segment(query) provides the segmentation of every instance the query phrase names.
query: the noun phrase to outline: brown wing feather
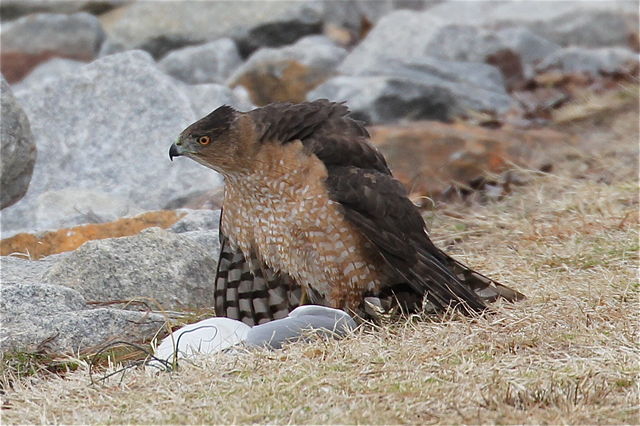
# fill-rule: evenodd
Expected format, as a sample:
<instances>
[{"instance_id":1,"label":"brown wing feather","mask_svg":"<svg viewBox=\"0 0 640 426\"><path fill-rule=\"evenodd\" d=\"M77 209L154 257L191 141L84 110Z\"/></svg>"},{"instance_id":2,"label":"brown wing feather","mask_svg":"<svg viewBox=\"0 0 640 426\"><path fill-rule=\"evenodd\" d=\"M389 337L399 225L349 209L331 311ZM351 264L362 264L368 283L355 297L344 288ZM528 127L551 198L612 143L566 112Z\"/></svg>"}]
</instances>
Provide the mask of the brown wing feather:
<instances>
[{"instance_id":1,"label":"brown wing feather","mask_svg":"<svg viewBox=\"0 0 640 426\"><path fill-rule=\"evenodd\" d=\"M426 234L425 225L419 212L407 197L403 186L390 176L371 170L365 170L354 167L330 168L327 181L330 197L341 204L346 218L356 225L362 234L378 248L380 254L396 275L395 284L398 280L405 281L419 296L426 296L436 307L443 309L452 304L463 303L469 310L480 311L486 307L479 297L462 283L447 266L440 251L431 242Z\"/></svg>"},{"instance_id":2,"label":"brown wing feather","mask_svg":"<svg viewBox=\"0 0 640 426\"><path fill-rule=\"evenodd\" d=\"M254 122L259 141L285 143L300 139L309 152L315 154L328 166L343 166L352 165L363 168L372 168L386 174L391 174L384 158L373 145L367 142L369 135L362 123L346 117L349 112L348 108L342 103L334 103L324 99L299 104L283 103L274 103L248 112Z\"/></svg>"}]
</instances>

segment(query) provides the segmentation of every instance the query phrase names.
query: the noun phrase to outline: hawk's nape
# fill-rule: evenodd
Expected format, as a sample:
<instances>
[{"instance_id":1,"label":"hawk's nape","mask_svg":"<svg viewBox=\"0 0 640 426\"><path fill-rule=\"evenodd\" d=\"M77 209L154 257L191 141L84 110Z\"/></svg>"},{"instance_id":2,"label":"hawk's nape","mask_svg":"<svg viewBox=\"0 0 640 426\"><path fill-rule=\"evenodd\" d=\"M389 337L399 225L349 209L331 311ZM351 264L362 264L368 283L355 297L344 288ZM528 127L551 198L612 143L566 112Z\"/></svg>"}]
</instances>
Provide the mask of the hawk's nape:
<instances>
[{"instance_id":1,"label":"hawk's nape","mask_svg":"<svg viewBox=\"0 0 640 426\"><path fill-rule=\"evenodd\" d=\"M349 118L347 106L325 100L297 104L275 103L243 114L224 106L187 128L170 151L171 156L185 155L223 174L226 188L220 227L221 251L215 285L216 313L254 325L283 317L301 303L313 303L343 309L366 317L365 298L379 301L382 306L398 305L404 312L422 309L424 298L438 311L454 305L469 313L483 311L488 303L500 297L513 301L521 299L523 295L468 268L444 253L430 242L421 214L409 199L403 185L393 178L384 158L370 142L368 133L361 123Z\"/></svg>"}]
</instances>

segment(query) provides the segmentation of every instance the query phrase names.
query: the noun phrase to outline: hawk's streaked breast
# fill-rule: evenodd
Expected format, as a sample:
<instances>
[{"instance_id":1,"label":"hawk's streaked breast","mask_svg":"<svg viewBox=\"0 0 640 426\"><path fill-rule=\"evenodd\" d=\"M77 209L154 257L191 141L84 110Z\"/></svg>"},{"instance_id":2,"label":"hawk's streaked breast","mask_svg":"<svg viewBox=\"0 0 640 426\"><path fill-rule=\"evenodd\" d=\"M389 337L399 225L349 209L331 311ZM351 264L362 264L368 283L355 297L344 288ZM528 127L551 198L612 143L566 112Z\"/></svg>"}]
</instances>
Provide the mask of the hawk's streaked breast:
<instances>
[{"instance_id":1,"label":"hawk's streaked breast","mask_svg":"<svg viewBox=\"0 0 640 426\"><path fill-rule=\"evenodd\" d=\"M253 252L269 267L276 271L284 271L290 274L302 285L307 285L325 297L326 303L335 307L356 309L362 301L362 293L379 289L383 273L383 261L376 256L371 243L365 240L352 224L346 220L337 203L329 199L325 183L327 171L323 163L314 156L306 154L300 141L283 145L265 144L256 158L260 159L250 174L227 177L226 182L222 228L232 244L241 249L248 259Z\"/></svg>"}]
</instances>

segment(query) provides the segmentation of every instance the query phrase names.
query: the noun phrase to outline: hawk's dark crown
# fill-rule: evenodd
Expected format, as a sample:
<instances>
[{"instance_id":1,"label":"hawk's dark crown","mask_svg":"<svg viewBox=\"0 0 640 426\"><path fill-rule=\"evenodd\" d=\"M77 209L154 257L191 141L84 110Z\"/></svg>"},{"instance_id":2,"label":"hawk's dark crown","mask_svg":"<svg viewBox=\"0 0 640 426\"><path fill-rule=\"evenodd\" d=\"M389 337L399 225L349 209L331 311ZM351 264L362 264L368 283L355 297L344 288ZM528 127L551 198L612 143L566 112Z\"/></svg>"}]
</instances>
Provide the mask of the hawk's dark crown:
<instances>
[{"instance_id":1,"label":"hawk's dark crown","mask_svg":"<svg viewBox=\"0 0 640 426\"><path fill-rule=\"evenodd\" d=\"M217 134L221 134L228 130L235 117L236 111L231 107L227 105L223 105L190 126L186 130L186 132L192 135Z\"/></svg>"}]
</instances>

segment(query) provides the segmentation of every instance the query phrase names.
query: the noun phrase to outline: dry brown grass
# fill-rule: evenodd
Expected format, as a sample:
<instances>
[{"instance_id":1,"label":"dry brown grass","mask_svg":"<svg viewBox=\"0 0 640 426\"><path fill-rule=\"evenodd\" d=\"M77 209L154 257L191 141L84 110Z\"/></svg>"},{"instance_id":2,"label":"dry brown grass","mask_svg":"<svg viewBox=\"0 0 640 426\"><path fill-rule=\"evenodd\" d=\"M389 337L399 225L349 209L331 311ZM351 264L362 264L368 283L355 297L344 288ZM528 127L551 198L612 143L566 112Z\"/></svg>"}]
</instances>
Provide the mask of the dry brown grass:
<instances>
[{"instance_id":1,"label":"dry brown grass","mask_svg":"<svg viewBox=\"0 0 640 426\"><path fill-rule=\"evenodd\" d=\"M443 320L415 318L399 323L361 329L343 340L321 340L291 344L279 351L261 350L202 359L171 374L136 370L98 385L90 385L86 367L63 376L19 378L8 395L7 409L2 410L2 423L348 423L393 424L464 423L639 424L638 265L638 127L636 107L601 121L570 124L567 130L579 132L585 143L557 159L554 174L543 175L525 172L531 181L503 200L482 206L450 205L429 216L435 240L459 258L530 296L519 304L497 304L491 314L472 319L451 315Z\"/></svg>"}]
</instances>

